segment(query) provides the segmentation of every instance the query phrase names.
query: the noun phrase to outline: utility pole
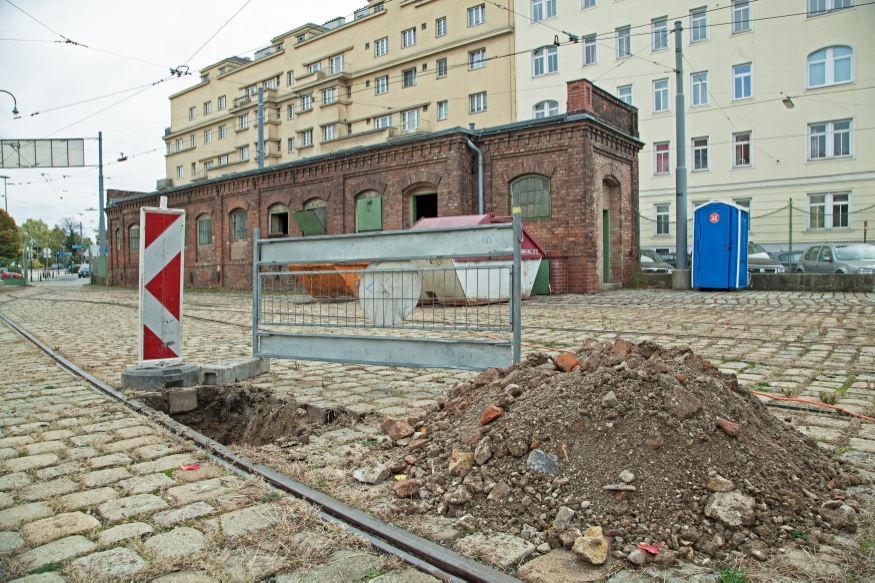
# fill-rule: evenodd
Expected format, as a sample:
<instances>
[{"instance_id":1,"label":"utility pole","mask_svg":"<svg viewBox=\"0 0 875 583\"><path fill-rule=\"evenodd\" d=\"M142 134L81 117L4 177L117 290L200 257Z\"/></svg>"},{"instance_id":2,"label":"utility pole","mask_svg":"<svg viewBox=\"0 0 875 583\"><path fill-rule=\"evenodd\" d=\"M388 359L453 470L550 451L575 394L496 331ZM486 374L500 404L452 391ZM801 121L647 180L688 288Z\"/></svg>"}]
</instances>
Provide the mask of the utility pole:
<instances>
[{"instance_id":1,"label":"utility pole","mask_svg":"<svg viewBox=\"0 0 875 583\"><path fill-rule=\"evenodd\" d=\"M673 285L673 289L690 289L691 284L687 256L687 175L685 147L686 143L685 132L685 102L684 95L682 22L677 20L674 24L676 87L676 140L677 144L676 165L676 269Z\"/></svg>"},{"instance_id":2,"label":"utility pole","mask_svg":"<svg viewBox=\"0 0 875 583\"><path fill-rule=\"evenodd\" d=\"M99 254L103 255L107 252L106 245L104 207L104 182L102 158L102 132L98 132L99 156L99 235L98 239L99 249ZM80 224L80 232L81 230L81 222Z\"/></svg>"},{"instance_id":3,"label":"utility pole","mask_svg":"<svg viewBox=\"0 0 875 583\"><path fill-rule=\"evenodd\" d=\"M2 178L4 182L4 193L5 211L8 215L8 200L7 185L6 181L11 177L3 175L5 176L0 176L0 178Z\"/></svg>"},{"instance_id":4,"label":"utility pole","mask_svg":"<svg viewBox=\"0 0 875 583\"><path fill-rule=\"evenodd\" d=\"M84 244L83 229L81 219L80 222L80 266L83 262L83 254Z\"/></svg>"},{"instance_id":5,"label":"utility pole","mask_svg":"<svg viewBox=\"0 0 875 583\"><path fill-rule=\"evenodd\" d=\"M258 168L260 169L264 167L264 110L263 87L258 87L258 101L257 116L258 130L257 137L258 141L257 148L257 158Z\"/></svg>"}]
</instances>

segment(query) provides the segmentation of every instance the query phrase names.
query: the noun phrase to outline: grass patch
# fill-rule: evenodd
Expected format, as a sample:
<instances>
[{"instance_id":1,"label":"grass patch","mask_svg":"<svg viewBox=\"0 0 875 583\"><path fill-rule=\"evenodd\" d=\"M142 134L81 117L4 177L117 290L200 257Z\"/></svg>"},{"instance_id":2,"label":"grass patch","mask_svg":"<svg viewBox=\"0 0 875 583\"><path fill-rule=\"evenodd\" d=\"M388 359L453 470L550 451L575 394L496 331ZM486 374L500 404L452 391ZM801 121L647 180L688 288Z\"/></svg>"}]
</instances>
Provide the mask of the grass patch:
<instances>
[{"instance_id":1,"label":"grass patch","mask_svg":"<svg viewBox=\"0 0 875 583\"><path fill-rule=\"evenodd\" d=\"M378 446L379 441L375 439L371 439L369 440L365 440L361 442L361 445L367 447L374 447Z\"/></svg>"},{"instance_id":2,"label":"grass patch","mask_svg":"<svg viewBox=\"0 0 875 583\"><path fill-rule=\"evenodd\" d=\"M818 395L820 399L823 403L831 405L835 405L837 398L837 393L830 391L820 391Z\"/></svg>"},{"instance_id":3,"label":"grass patch","mask_svg":"<svg viewBox=\"0 0 875 583\"><path fill-rule=\"evenodd\" d=\"M56 388L52 385L48 385L44 387L44 390L48 390Z\"/></svg>"},{"instance_id":4,"label":"grass patch","mask_svg":"<svg viewBox=\"0 0 875 583\"><path fill-rule=\"evenodd\" d=\"M265 494L262 498L262 502L270 502L278 500L282 498L282 496L280 493L272 491Z\"/></svg>"},{"instance_id":5,"label":"grass patch","mask_svg":"<svg viewBox=\"0 0 875 583\"><path fill-rule=\"evenodd\" d=\"M804 531L800 531L794 530L789 533L791 540L807 540L807 533Z\"/></svg>"},{"instance_id":6,"label":"grass patch","mask_svg":"<svg viewBox=\"0 0 875 583\"><path fill-rule=\"evenodd\" d=\"M744 572L734 569L722 569L718 571L718 581L721 583L749 583L749 580Z\"/></svg>"},{"instance_id":7,"label":"grass patch","mask_svg":"<svg viewBox=\"0 0 875 583\"><path fill-rule=\"evenodd\" d=\"M388 572L388 570L380 568L372 570L362 575L357 579L356 578L355 583L365 583Z\"/></svg>"},{"instance_id":8,"label":"grass patch","mask_svg":"<svg viewBox=\"0 0 875 583\"><path fill-rule=\"evenodd\" d=\"M168 469L163 472L167 477L171 478L174 476L172 476L174 469Z\"/></svg>"},{"instance_id":9,"label":"grass patch","mask_svg":"<svg viewBox=\"0 0 875 583\"><path fill-rule=\"evenodd\" d=\"M859 546L861 550L869 550L875 547L875 538L872 534L868 534L861 538L859 542Z\"/></svg>"},{"instance_id":10,"label":"grass patch","mask_svg":"<svg viewBox=\"0 0 875 583\"><path fill-rule=\"evenodd\" d=\"M30 572L33 575L47 573L56 571L60 566L60 564L52 563L43 566Z\"/></svg>"}]
</instances>

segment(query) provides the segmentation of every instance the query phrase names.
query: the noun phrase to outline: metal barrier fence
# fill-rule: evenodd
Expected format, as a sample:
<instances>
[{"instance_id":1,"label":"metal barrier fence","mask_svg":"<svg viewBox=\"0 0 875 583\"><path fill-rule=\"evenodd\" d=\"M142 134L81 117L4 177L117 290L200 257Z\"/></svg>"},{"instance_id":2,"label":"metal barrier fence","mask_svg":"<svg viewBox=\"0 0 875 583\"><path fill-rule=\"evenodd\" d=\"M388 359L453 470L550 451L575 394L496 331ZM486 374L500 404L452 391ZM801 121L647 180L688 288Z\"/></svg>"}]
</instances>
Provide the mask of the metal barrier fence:
<instances>
[{"instance_id":1,"label":"metal barrier fence","mask_svg":"<svg viewBox=\"0 0 875 583\"><path fill-rule=\"evenodd\" d=\"M521 281L519 219L512 224L333 236L261 240L256 228L253 264L253 356L387 365L457 368L481 370L493 367L504 367L519 361Z\"/></svg>"},{"instance_id":2,"label":"metal barrier fence","mask_svg":"<svg viewBox=\"0 0 875 583\"><path fill-rule=\"evenodd\" d=\"M869 242L873 237L869 227L875 229L875 204L850 212L850 201L834 196L829 198L825 195L823 200L810 200L808 209L795 206L792 199L774 211L751 215L749 241L760 246L774 258L789 266L795 263L808 247L816 244ZM640 249L653 249L660 253L675 253L676 224L674 220L666 221L639 213L640 237ZM688 245L692 246L694 231L692 212L687 227Z\"/></svg>"}]
</instances>

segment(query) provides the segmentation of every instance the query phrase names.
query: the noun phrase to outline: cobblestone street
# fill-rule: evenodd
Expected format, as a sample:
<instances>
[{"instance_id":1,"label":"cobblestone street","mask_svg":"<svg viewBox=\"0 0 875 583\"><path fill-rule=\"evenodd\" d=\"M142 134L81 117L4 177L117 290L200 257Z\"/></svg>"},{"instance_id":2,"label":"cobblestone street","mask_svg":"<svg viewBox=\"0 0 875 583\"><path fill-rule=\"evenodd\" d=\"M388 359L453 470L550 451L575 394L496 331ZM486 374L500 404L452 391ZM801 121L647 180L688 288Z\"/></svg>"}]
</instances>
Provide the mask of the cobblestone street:
<instances>
[{"instance_id":1,"label":"cobblestone street","mask_svg":"<svg viewBox=\"0 0 875 583\"><path fill-rule=\"evenodd\" d=\"M323 523L304 502L281 497L256 481L242 478L87 386L6 326L0 324L0 367L4 380L0 400L0 554L6 579L46 570L31 582L125 578L183 581L168 572L198 571L206 582L209 578L254 579L261 573L289 572L288 580L351 580L382 567L384 559L334 525ZM777 396L821 401L871 417L875 411L875 294L747 292L715 293L626 290L591 296L536 297L523 303L523 342L549 349L580 347L585 338L651 340L666 345L686 345L724 371L737 373L739 385ZM0 294L0 312L106 383L118 387L121 369L136 362L137 296L135 289L90 287L70 278ZM473 372L272 360L270 373L255 379L253 385L292 395L299 404L378 415L408 415L433 404L444 389L475 376ZM251 296L243 292L185 292L184 351L186 360L204 364L251 354ZM799 430L875 477L875 425L850 417L775 408ZM412 580L413 574L396 570L375 580ZM193 462L201 465L196 471L180 469Z\"/></svg>"}]
</instances>

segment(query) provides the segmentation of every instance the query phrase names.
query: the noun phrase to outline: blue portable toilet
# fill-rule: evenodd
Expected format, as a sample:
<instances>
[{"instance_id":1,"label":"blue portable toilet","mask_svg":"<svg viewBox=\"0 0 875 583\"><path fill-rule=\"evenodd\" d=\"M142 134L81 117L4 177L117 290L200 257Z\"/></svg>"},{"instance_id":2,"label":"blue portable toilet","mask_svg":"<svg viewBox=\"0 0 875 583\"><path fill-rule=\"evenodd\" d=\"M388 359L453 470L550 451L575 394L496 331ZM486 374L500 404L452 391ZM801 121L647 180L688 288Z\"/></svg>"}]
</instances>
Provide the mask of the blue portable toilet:
<instances>
[{"instance_id":1,"label":"blue portable toilet","mask_svg":"<svg viewBox=\"0 0 875 583\"><path fill-rule=\"evenodd\" d=\"M742 289L748 286L748 235L749 215L747 209L732 203L714 200L695 209L692 266L692 287L703 289Z\"/></svg>"}]
</instances>

